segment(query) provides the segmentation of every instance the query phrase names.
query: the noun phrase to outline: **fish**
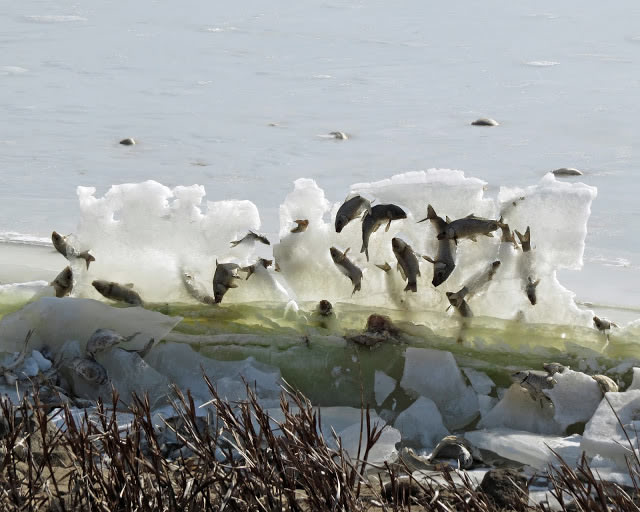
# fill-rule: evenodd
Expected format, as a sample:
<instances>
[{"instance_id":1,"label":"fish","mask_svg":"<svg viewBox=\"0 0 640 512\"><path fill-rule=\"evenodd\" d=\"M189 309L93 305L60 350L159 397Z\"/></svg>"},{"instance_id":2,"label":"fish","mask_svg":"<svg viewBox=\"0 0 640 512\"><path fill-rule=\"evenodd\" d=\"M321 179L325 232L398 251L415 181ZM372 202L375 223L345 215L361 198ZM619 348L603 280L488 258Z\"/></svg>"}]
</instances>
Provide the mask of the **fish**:
<instances>
[{"instance_id":1,"label":"fish","mask_svg":"<svg viewBox=\"0 0 640 512\"><path fill-rule=\"evenodd\" d=\"M598 316L594 316L593 319L594 326L599 330L601 331L610 330L612 326L614 327L618 327L618 325L612 322L605 318L599 318Z\"/></svg>"},{"instance_id":2,"label":"fish","mask_svg":"<svg viewBox=\"0 0 640 512\"><path fill-rule=\"evenodd\" d=\"M70 294L73 288L73 273L71 267L67 265L56 277L49 285L55 288L56 297L60 298Z\"/></svg>"},{"instance_id":3,"label":"fish","mask_svg":"<svg viewBox=\"0 0 640 512\"><path fill-rule=\"evenodd\" d=\"M376 231L382 224L387 223L385 231L389 230L391 221L395 220L406 219L406 214L403 209L396 205L392 204L381 204L372 207L364 216L362 224L362 237L363 243L360 253L364 252L366 256L367 261L369 261L368 248L369 240L372 233Z\"/></svg>"},{"instance_id":4,"label":"fish","mask_svg":"<svg viewBox=\"0 0 640 512\"><path fill-rule=\"evenodd\" d=\"M67 237L59 234L54 230L52 233L52 242L57 251L67 259L74 258L84 259L86 263L87 271L91 262L95 261L95 257L89 253L89 250L80 252L68 242Z\"/></svg>"},{"instance_id":5,"label":"fish","mask_svg":"<svg viewBox=\"0 0 640 512\"><path fill-rule=\"evenodd\" d=\"M317 313L322 316L329 316L333 314L333 307L330 301L323 299L318 304L316 308Z\"/></svg>"},{"instance_id":6,"label":"fish","mask_svg":"<svg viewBox=\"0 0 640 512\"><path fill-rule=\"evenodd\" d=\"M95 384L102 385L108 382L109 378L106 369L99 363L93 359L76 357L70 362L70 368L76 373L86 380Z\"/></svg>"},{"instance_id":7,"label":"fish","mask_svg":"<svg viewBox=\"0 0 640 512\"><path fill-rule=\"evenodd\" d=\"M497 221L483 218L471 214L464 218L455 220L447 224L446 226L437 236L438 240L451 239L457 243L457 240L461 238L468 238L475 242L478 235L483 235L489 237L493 237L492 232L497 230L502 220Z\"/></svg>"},{"instance_id":8,"label":"fish","mask_svg":"<svg viewBox=\"0 0 640 512\"><path fill-rule=\"evenodd\" d=\"M258 241L266 245L270 245L270 241L263 235L254 232L250 230L243 238L239 240L231 241L231 247L234 247L245 241Z\"/></svg>"},{"instance_id":9,"label":"fish","mask_svg":"<svg viewBox=\"0 0 640 512\"><path fill-rule=\"evenodd\" d=\"M329 135L336 139L341 140L346 140L348 139L348 135L346 133L339 131L332 131L334 132L330 132Z\"/></svg>"},{"instance_id":10,"label":"fish","mask_svg":"<svg viewBox=\"0 0 640 512\"><path fill-rule=\"evenodd\" d=\"M392 238L392 250L398 262L398 268L406 281L407 279L407 285L404 289L404 291L408 291L417 292L417 277L420 276L419 261L410 245L399 238Z\"/></svg>"},{"instance_id":11,"label":"fish","mask_svg":"<svg viewBox=\"0 0 640 512\"><path fill-rule=\"evenodd\" d=\"M454 241L447 239L438 240L438 251L435 259L427 256L422 257L434 265L434 270L432 282L433 286L437 287L447 280L456 267L456 258L457 246ZM430 220L437 233L439 233L445 230L447 223L445 220L438 216L432 206L428 204L427 217L418 222Z\"/></svg>"},{"instance_id":12,"label":"fish","mask_svg":"<svg viewBox=\"0 0 640 512\"><path fill-rule=\"evenodd\" d=\"M202 303L211 305L215 304L215 299L205 291L203 286L197 282L194 276L190 272L184 271L182 273L182 280L185 288L191 297Z\"/></svg>"},{"instance_id":13,"label":"fish","mask_svg":"<svg viewBox=\"0 0 640 512\"><path fill-rule=\"evenodd\" d=\"M336 214L335 223L335 229L337 233L340 233L347 224L361 215L363 211L371 212L371 205L369 201L359 195L356 195L348 199L341 205Z\"/></svg>"},{"instance_id":14,"label":"fish","mask_svg":"<svg viewBox=\"0 0 640 512\"><path fill-rule=\"evenodd\" d=\"M236 273L239 268L239 265L232 263L224 263L220 264L216 259L216 266L213 280L214 302L217 304L221 302L223 297L230 288L235 288L238 286L234 281L234 279L241 279Z\"/></svg>"},{"instance_id":15,"label":"fish","mask_svg":"<svg viewBox=\"0 0 640 512\"><path fill-rule=\"evenodd\" d=\"M298 219L294 221L297 225L297 226L289 231L292 233L300 233L306 231L307 228L309 224L309 220L305 219Z\"/></svg>"},{"instance_id":16,"label":"fish","mask_svg":"<svg viewBox=\"0 0 640 512\"><path fill-rule=\"evenodd\" d=\"M530 227L528 226L524 235L516 230L515 232L520 242L523 252L522 257L527 259L523 259L522 271L524 282L524 289L527 297L532 305L536 305L537 299L536 289L541 280L531 275L533 269L532 262L533 258L531 250L530 233Z\"/></svg>"},{"instance_id":17,"label":"fish","mask_svg":"<svg viewBox=\"0 0 640 512\"><path fill-rule=\"evenodd\" d=\"M511 243L516 251L519 247L518 243L516 240L513 233L510 229L509 225L505 223L500 224L500 228L502 232L501 241L503 243Z\"/></svg>"},{"instance_id":18,"label":"fish","mask_svg":"<svg viewBox=\"0 0 640 512\"><path fill-rule=\"evenodd\" d=\"M476 295L491 282L501 264L500 260L495 260L486 268L468 280L464 288L467 288L466 300L470 300L475 295Z\"/></svg>"},{"instance_id":19,"label":"fish","mask_svg":"<svg viewBox=\"0 0 640 512\"><path fill-rule=\"evenodd\" d=\"M543 407L545 403L551 404L551 401L547 395L543 393L543 390L552 388L557 382L547 371L528 370L515 372L511 376L512 380L526 390L535 401L540 401L540 406Z\"/></svg>"},{"instance_id":20,"label":"fish","mask_svg":"<svg viewBox=\"0 0 640 512\"><path fill-rule=\"evenodd\" d=\"M273 261L268 259L263 258L259 258L257 262L249 266L245 267L241 267L240 270L247 273L245 280L248 280L250 276L254 273L259 266L261 266L265 269L272 265Z\"/></svg>"},{"instance_id":21,"label":"fish","mask_svg":"<svg viewBox=\"0 0 640 512\"><path fill-rule=\"evenodd\" d=\"M376 268L377 267L384 271L388 273L391 269L391 267L388 262L383 263L385 264L376 264Z\"/></svg>"},{"instance_id":22,"label":"fish","mask_svg":"<svg viewBox=\"0 0 640 512\"><path fill-rule=\"evenodd\" d=\"M451 306L458 310L458 311L463 318L469 318L473 317L472 311L467 302L465 298L468 293L468 289L464 287L457 292L446 292L447 299L449 300Z\"/></svg>"},{"instance_id":23,"label":"fish","mask_svg":"<svg viewBox=\"0 0 640 512\"><path fill-rule=\"evenodd\" d=\"M120 343L125 343L130 341L142 332L136 332L130 336L124 337L114 330L101 328L96 330L90 337L87 343L86 350L87 355L94 360L96 353L108 350L109 349Z\"/></svg>"},{"instance_id":24,"label":"fish","mask_svg":"<svg viewBox=\"0 0 640 512\"><path fill-rule=\"evenodd\" d=\"M118 283L104 280L95 280L91 283L97 291L106 298L117 301L122 302L136 306L143 306L143 301L139 294L132 289L133 285L132 284L122 285Z\"/></svg>"},{"instance_id":25,"label":"fish","mask_svg":"<svg viewBox=\"0 0 640 512\"><path fill-rule=\"evenodd\" d=\"M330 253L333 261L340 271L349 278L354 286L352 295L357 291L361 291L361 282L363 275L361 270L347 258L347 254L350 249L348 248L344 253L334 247L330 247Z\"/></svg>"}]
</instances>

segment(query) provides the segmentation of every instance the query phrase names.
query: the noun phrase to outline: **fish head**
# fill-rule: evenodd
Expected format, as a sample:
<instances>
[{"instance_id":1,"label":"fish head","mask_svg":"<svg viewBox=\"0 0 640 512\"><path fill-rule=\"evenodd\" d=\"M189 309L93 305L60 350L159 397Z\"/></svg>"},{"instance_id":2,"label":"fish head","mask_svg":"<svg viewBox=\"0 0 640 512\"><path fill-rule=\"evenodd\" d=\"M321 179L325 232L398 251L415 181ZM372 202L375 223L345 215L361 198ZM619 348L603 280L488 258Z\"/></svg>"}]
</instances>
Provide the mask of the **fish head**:
<instances>
[{"instance_id":1,"label":"fish head","mask_svg":"<svg viewBox=\"0 0 640 512\"><path fill-rule=\"evenodd\" d=\"M392 248L394 252L402 252L406 246L405 242L403 241L399 238L394 237L392 240Z\"/></svg>"},{"instance_id":2,"label":"fish head","mask_svg":"<svg viewBox=\"0 0 640 512\"><path fill-rule=\"evenodd\" d=\"M455 267L451 267L445 264L438 262L434 265L434 271L432 283L435 288L446 281L451 274Z\"/></svg>"},{"instance_id":3,"label":"fish head","mask_svg":"<svg viewBox=\"0 0 640 512\"><path fill-rule=\"evenodd\" d=\"M464 300L460 298L456 292L446 292L446 294L447 298L452 306L457 308L458 307L462 304L463 301Z\"/></svg>"},{"instance_id":4,"label":"fish head","mask_svg":"<svg viewBox=\"0 0 640 512\"><path fill-rule=\"evenodd\" d=\"M493 220L488 222L488 229L491 231L496 231L500 226L500 222L498 221L493 221Z\"/></svg>"},{"instance_id":5,"label":"fish head","mask_svg":"<svg viewBox=\"0 0 640 512\"><path fill-rule=\"evenodd\" d=\"M330 248L330 253L333 260L335 262L341 259L343 255L337 248L333 247Z\"/></svg>"},{"instance_id":6,"label":"fish head","mask_svg":"<svg viewBox=\"0 0 640 512\"><path fill-rule=\"evenodd\" d=\"M327 316L331 314L333 308L331 303L327 300L323 299L319 303L317 308L319 313L324 316Z\"/></svg>"},{"instance_id":7,"label":"fish head","mask_svg":"<svg viewBox=\"0 0 640 512\"><path fill-rule=\"evenodd\" d=\"M403 209L396 205L388 204L386 211L386 216L390 219L395 220L402 219L406 219L407 217L406 213Z\"/></svg>"},{"instance_id":8,"label":"fish head","mask_svg":"<svg viewBox=\"0 0 640 512\"><path fill-rule=\"evenodd\" d=\"M55 244L59 243L64 240L64 237L55 231L53 231L51 237L54 244Z\"/></svg>"},{"instance_id":9,"label":"fish head","mask_svg":"<svg viewBox=\"0 0 640 512\"><path fill-rule=\"evenodd\" d=\"M337 233L340 233L344 227L345 226L346 226L349 221L348 217L344 215L340 215L336 217L335 224L335 229Z\"/></svg>"},{"instance_id":10,"label":"fish head","mask_svg":"<svg viewBox=\"0 0 640 512\"><path fill-rule=\"evenodd\" d=\"M105 281L101 280L94 280L93 282L92 280L92 285L97 291L101 293L105 293L107 291L109 283Z\"/></svg>"}]
</instances>

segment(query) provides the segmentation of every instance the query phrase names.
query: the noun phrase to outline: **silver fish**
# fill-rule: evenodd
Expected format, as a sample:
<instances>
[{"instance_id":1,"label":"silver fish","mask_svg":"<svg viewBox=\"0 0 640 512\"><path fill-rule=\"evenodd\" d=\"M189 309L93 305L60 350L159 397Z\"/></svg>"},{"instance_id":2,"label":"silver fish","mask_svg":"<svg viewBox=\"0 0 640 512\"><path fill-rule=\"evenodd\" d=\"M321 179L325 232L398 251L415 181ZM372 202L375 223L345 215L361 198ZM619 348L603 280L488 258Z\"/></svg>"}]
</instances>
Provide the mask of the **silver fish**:
<instances>
[{"instance_id":1,"label":"silver fish","mask_svg":"<svg viewBox=\"0 0 640 512\"><path fill-rule=\"evenodd\" d=\"M357 291L361 290L362 271L345 256L349 252L349 248L343 253L334 247L330 247L330 253L333 261L340 271L349 278L354 286L352 295Z\"/></svg>"},{"instance_id":2,"label":"silver fish","mask_svg":"<svg viewBox=\"0 0 640 512\"><path fill-rule=\"evenodd\" d=\"M391 269L391 267L388 262L383 263L385 264L376 264L376 268L377 267L384 271L388 273Z\"/></svg>"},{"instance_id":3,"label":"silver fish","mask_svg":"<svg viewBox=\"0 0 640 512\"><path fill-rule=\"evenodd\" d=\"M90 254L88 250L80 252L67 241L68 236L63 236L54 231L52 233L52 242L57 251L67 259L74 258L84 259L86 263L86 267L88 270L90 262L95 261L95 257Z\"/></svg>"},{"instance_id":4,"label":"silver fish","mask_svg":"<svg viewBox=\"0 0 640 512\"><path fill-rule=\"evenodd\" d=\"M406 219L406 214L402 208L392 204L381 204L372 207L364 216L362 224L362 237L363 243L360 253L364 252L366 256L367 261L369 261L368 248L369 240L372 233L376 231L380 226L386 222L386 226L385 231L388 231L391 221L395 220Z\"/></svg>"},{"instance_id":5,"label":"silver fish","mask_svg":"<svg viewBox=\"0 0 640 512\"><path fill-rule=\"evenodd\" d=\"M540 282L540 278L534 281L532 277L528 276L525 290L527 297L532 305L536 305L537 299L536 288Z\"/></svg>"},{"instance_id":6,"label":"silver fish","mask_svg":"<svg viewBox=\"0 0 640 512\"><path fill-rule=\"evenodd\" d=\"M89 357L93 359L96 353L104 351L120 343L125 343L130 341L141 333L137 332L129 336L125 337L113 330L109 329L97 329L90 337L87 343L86 352Z\"/></svg>"},{"instance_id":7,"label":"silver fish","mask_svg":"<svg viewBox=\"0 0 640 512\"><path fill-rule=\"evenodd\" d=\"M438 251L435 259L425 256L422 257L434 265L434 270L432 282L433 286L436 287L445 282L454 270L456 266L456 258L457 246L453 240L446 239L438 240ZM437 233L443 232L446 228L447 224L445 220L438 216L432 206L428 205L428 216L420 221L430 220Z\"/></svg>"},{"instance_id":8,"label":"silver fish","mask_svg":"<svg viewBox=\"0 0 640 512\"><path fill-rule=\"evenodd\" d=\"M234 247L243 242L248 241L258 241L266 245L270 245L269 241L264 235L258 234L250 230L243 238L239 240L231 241L231 247Z\"/></svg>"},{"instance_id":9,"label":"silver fish","mask_svg":"<svg viewBox=\"0 0 640 512\"><path fill-rule=\"evenodd\" d=\"M216 261L216 266L213 281L214 301L216 304L221 302L223 297L230 288L236 288L238 285L233 281L240 278L237 274L237 270L239 269L239 265L232 263L225 263L221 264Z\"/></svg>"},{"instance_id":10,"label":"silver fish","mask_svg":"<svg viewBox=\"0 0 640 512\"><path fill-rule=\"evenodd\" d=\"M515 232L520 242L523 253L522 257L528 258L528 264L524 270L526 272L522 277L526 276L524 286L527 297L532 305L536 305L537 301L537 296L536 289L541 280L534 277L534 276L526 274L531 272L531 259L532 257L531 252L530 231L530 227L527 227L524 235L516 230Z\"/></svg>"},{"instance_id":11,"label":"silver fish","mask_svg":"<svg viewBox=\"0 0 640 512\"><path fill-rule=\"evenodd\" d=\"M106 298L117 301L137 306L142 306L143 302L139 294L132 289L132 285L122 285L117 283L104 280L94 280L92 284L96 290Z\"/></svg>"},{"instance_id":12,"label":"silver fish","mask_svg":"<svg viewBox=\"0 0 640 512\"><path fill-rule=\"evenodd\" d=\"M182 280L185 288L191 297L202 303L211 305L215 304L214 298L205 291L203 286L195 280L195 278L190 272L182 271Z\"/></svg>"},{"instance_id":13,"label":"silver fish","mask_svg":"<svg viewBox=\"0 0 640 512\"><path fill-rule=\"evenodd\" d=\"M468 292L468 288L464 287L457 292L446 292L446 295L450 303L450 305L457 309L460 314L463 318L469 318L473 317L472 311L465 299Z\"/></svg>"},{"instance_id":14,"label":"silver fish","mask_svg":"<svg viewBox=\"0 0 640 512\"><path fill-rule=\"evenodd\" d=\"M371 206L369 201L359 195L355 195L355 196L345 201L338 210L335 220L335 229L337 233L340 233L347 224L361 215L363 211L371 211Z\"/></svg>"},{"instance_id":15,"label":"silver fish","mask_svg":"<svg viewBox=\"0 0 640 512\"><path fill-rule=\"evenodd\" d=\"M104 384L109 380L106 369L98 362L92 359L78 357L73 359L70 364L70 368L76 373L88 381L100 385Z\"/></svg>"},{"instance_id":16,"label":"silver fish","mask_svg":"<svg viewBox=\"0 0 640 512\"><path fill-rule=\"evenodd\" d=\"M70 294L73 288L73 273L71 267L67 265L56 277L49 285L55 288L56 297L60 298Z\"/></svg>"},{"instance_id":17,"label":"silver fish","mask_svg":"<svg viewBox=\"0 0 640 512\"><path fill-rule=\"evenodd\" d=\"M289 231L292 233L300 233L306 231L307 228L310 222L306 219L298 219L294 221L297 225L297 226Z\"/></svg>"},{"instance_id":18,"label":"silver fish","mask_svg":"<svg viewBox=\"0 0 640 512\"><path fill-rule=\"evenodd\" d=\"M251 275L255 273L256 269L261 266L266 269L273 264L273 260L263 258L259 258L257 262L249 266L245 267L241 267L240 270L247 273L245 280L248 280Z\"/></svg>"},{"instance_id":19,"label":"silver fish","mask_svg":"<svg viewBox=\"0 0 640 512\"><path fill-rule=\"evenodd\" d=\"M493 237L492 232L498 230L500 221L498 221L477 217L472 214L464 218L455 220L447 224L444 230L438 233L437 240L450 239L456 241L461 238L467 238L475 241L478 235Z\"/></svg>"},{"instance_id":20,"label":"silver fish","mask_svg":"<svg viewBox=\"0 0 640 512\"><path fill-rule=\"evenodd\" d=\"M594 325L597 329L601 331L610 330L612 326L614 327L618 327L618 325L612 322L605 318L599 318L598 316L594 316L593 319Z\"/></svg>"},{"instance_id":21,"label":"silver fish","mask_svg":"<svg viewBox=\"0 0 640 512\"><path fill-rule=\"evenodd\" d=\"M407 280L407 285L404 289L404 291L408 291L417 292L417 277L420 276L420 272L418 260L411 246L399 238L392 238L392 248L398 262L398 268L401 272L405 280Z\"/></svg>"},{"instance_id":22,"label":"silver fish","mask_svg":"<svg viewBox=\"0 0 640 512\"><path fill-rule=\"evenodd\" d=\"M557 373L562 373L571 367L560 364L562 363L552 362L550 363L545 363L544 362L543 367L547 373L551 376L555 375Z\"/></svg>"},{"instance_id":23,"label":"silver fish","mask_svg":"<svg viewBox=\"0 0 640 512\"><path fill-rule=\"evenodd\" d=\"M557 383L555 379L545 371L526 370L516 372L511 375L512 380L526 390L535 401L540 401L541 408L546 403L550 405L551 401L547 395L543 393L543 390L552 388Z\"/></svg>"}]
</instances>

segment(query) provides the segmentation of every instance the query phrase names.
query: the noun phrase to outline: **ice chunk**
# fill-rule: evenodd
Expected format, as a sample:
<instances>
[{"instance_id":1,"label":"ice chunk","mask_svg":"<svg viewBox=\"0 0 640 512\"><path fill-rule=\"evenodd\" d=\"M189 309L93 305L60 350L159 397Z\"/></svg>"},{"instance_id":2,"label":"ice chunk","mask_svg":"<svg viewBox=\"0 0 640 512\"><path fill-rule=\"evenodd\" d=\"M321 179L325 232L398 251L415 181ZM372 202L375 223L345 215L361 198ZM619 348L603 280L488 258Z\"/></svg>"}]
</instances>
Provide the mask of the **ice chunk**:
<instances>
[{"instance_id":1,"label":"ice chunk","mask_svg":"<svg viewBox=\"0 0 640 512\"><path fill-rule=\"evenodd\" d=\"M479 408L481 417L485 417L493 408L498 402L497 398L486 395L478 395Z\"/></svg>"},{"instance_id":2,"label":"ice chunk","mask_svg":"<svg viewBox=\"0 0 640 512\"><path fill-rule=\"evenodd\" d=\"M476 370L472 368L464 368L463 366L462 370L467 378L468 378L474 390L479 394L486 395L490 394L492 390L495 386L495 384L491 378L483 372Z\"/></svg>"},{"instance_id":3,"label":"ice chunk","mask_svg":"<svg viewBox=\"0 0 640 512\"><path fill-rule=\"evenodd\" d=\"M543 391L552 401L554 405L554 420L561 426L563 430L573 423L589 421L602 399L602 393L596 381L591 377L583 373L567 369L561 373L557 373L552 377L557 381L553 388Z\"/></svg>"},{"instance_id":4,"label":"ice chunk","mask_svg":"<svg viewBox=\"0 0 640 512\"><path fill-rule=\"evenodd\" d=\"M117 308L98 301L87 299L46 297L27 305L21 309L4 317L0 323L0 351L14 351L21 350L27 331L35 329L28 347L38 349L46 346L55 353L67 340L74 339L81 341L83 348L90 336L97 328L113 329L125 336L138 332L142 334L133 339L128 348L140 349L151 337L159 341L180 321L181 317L170 317L157 312L149 311L139 307Z\"/></svg>"},{"instance_id":5,"label":"ice chunk","mask_svg":"<svg viewBox=\"0 0 640 512\"><path fill-rule=\"evenodd\" d=\"M613 461L599 455L595 455L590 462L590 467L596 476L605 481L612 482L625 487L633 488L634 484L631 478L627 467L621 468L617 467Z\"/></svg>"},{"instance_id":6,"label":"ice chunk","mask_svg":"<svg viewBox=\"0 0 640 512\"><path fill-rule=\"evenodd\" d=\"M19 378L32 377L36 376L40 370L37 360L32 357L28 357L24 359L22 364L17 371Z\"/></svg>"},{"instance_id":7,"label":"ice chunk","mask_svg":"<svg viewBox=\"0 0 640 512\"><path fill-rule=\"evenodd\" d=\"M633 376L632 381L630 385L627 389L626 391L633 390L640 390L640 368L636 367L633 367L632 372L633 370Z\"/></svg>"},{"instance_id":8,"label":"ice chunk","mask_svg":"<svg viewBox=\"0 0 640 512\"><path fill-rule=\"evenodd\" d=\"M598 454L611 459L621 468L625 467L625 455L632 455L632 450L638 450L638 437L640 433L635 422L640 421L640 390L630 390L632 391L606 393L592 417L586 425L583 437L582 448L588 455L594 456ZM630 437L630 443L624 432Z\"/></svg>"},{"instance_id":9,"label":"ice chunk","mask_svg":"<svg viewBox=\"0 0 640 512\"><path fill-rule=\"evenodd\" d=\"M368 454L368 462L375 464L380 464L395 458L397 454L396 445L401 439L401 435L398 430L390 426L384 426L382 433L379 439ZM362 436L362 440L360 441L360 423L349 426L337 434L341 441L343 447L350 457L355 459L358 454L358 447L360 442L360 458L362 458L366 447L366 434Z\"/></svg>"},{"instance_id":10,"label":"ice chunk","mask_svg":"<svg viewBox=\"0 0 640 512\"><path fill-rule=\"evenodd\" d=\"M581 455L581 436L575 434L568 437L563 437L533 434L529 432L515 430L504 428L485 430L478 430L465 433L465 437L475 446L482 449L491 451L505 458L532 466L537 469L544 470L551 464L560 464L558 459L551 450L556 451L570 466L575 467Z\"/></svg>"},{"instance_id":11,"label":"ice chunk","mask_svg":"<svg viewBox=\"0 0 640 512\"><path fill-rule=\"evenodd\" d=\"M393 425L401 432L403 440L418 443L423 447L434 447L441 439L449 434L449 432L443 423L439 410L434 401L429 398L422 396L409 407L399 414Z\"/></svg>"},{"instance_id":12,"label":"ice chunk","mask_svg":"<svg viewBox=\"0 0 640 512\"><path fill-rule=\"evenodd\" d=\"M385 400L393 391L397 384L396 380L390 377L385 373L381 371L375 371L374 380L374 389L376 402L379 407Z\"/></svg>"},{"instance_id":13,"label":"ice chunk","mask_svg":"<svg viewBox=\"0 0 640 512\"><path fill-rule=\"evenodd\" d=\"M37 363L39 367L40 371L45 371L51 368L52 364L52 362L48 359L43 356L39 351L33 349L32 353L32 357Z\"/></svg>"},{"instance_id":14,"label":"ice chunk","mask_svg":"<svg viewBox=\"0 0 640 512\"><path fill-rule=\"evenodd\" d=\"M513 384L494 408L480 420L478 426L482 428L495 428L502 427L542 434L560 434L564 429L553 419L554 412L553 407L546 405L542 406L539 401L534 401L529 393L517 384Z\"/></svg>"},{"instance_id":15,"label":"ice chunk","mask_svg":"<svg viewBox=\"0 0 640 512\"><path fill-rule=\"evenodd\" d=\"M403 388L429 398L435 402L442 415L445 424L452 429L462 428L469 423L478 415L479 409L477 396L471 387L467 386L460 370L451 352L411 347L405 351L405 364L403 376L400 384Z\"/></svg>"}]
</instances>

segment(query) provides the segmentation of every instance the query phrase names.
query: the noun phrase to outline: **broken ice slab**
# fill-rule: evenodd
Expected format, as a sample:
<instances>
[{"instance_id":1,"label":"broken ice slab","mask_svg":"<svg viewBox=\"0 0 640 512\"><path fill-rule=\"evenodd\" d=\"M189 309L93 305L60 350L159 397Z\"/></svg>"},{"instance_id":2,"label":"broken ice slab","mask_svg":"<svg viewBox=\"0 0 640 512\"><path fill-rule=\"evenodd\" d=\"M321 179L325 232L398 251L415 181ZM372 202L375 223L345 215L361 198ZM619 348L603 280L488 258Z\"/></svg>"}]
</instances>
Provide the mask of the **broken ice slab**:
<instances>
[{"instance_id":1,"label":"broken ice slab","mask_svg":"<svg viewBox=\"0 0 640 512\"><path fill-rule=\"evenodd\" d=\"M409 407L399 414L394 423L394 427L398 429L402 435L403 441L407 441L415 443L423 447L433 447L443 438L450 434L445 426L439 411L434 401L426 397L421 396Z\"/></svg>"},{"instance_id":2,"label":"broken ice slab","mask_svg":"<svg viewBox=\"0 0 640 512\"><path fill-rule=\"evenodd\" d=\"M589 421L602 399L603 394L595 380L591 376L567 369L560 373L553 374L553 378L556 382L551 389L542 390L552 400L554 407L554 419L564 431L571 424Z\"/></svg>"},{"instance_id":3,"label":"broken ice slab","mask_svg":"<svg viewBox=\"0 0 640 512\"><path fill-rule=\"evenodd\" d=\"M577 434L567 437L533 434L529 432L504 428L495 428L497 429L478 430L465 433L465 437L476 447L485 450L491 451L504 458L532 466L537 469L544 470L551 464L559 464L559 460L553 453L551 449L564 459L571 467L575 467L581 455L581 449L580 445L581 437Z\"/></svg>"},{"instance_id":4,"label":"broken ice slab","mask_svg":"<svg viewBox=\"0 0 640 512\"><path fill-rule=\"evenodd\" d=\"M142 348L152 338L159 342L183 318L179 317L171 317L139 307L114 307L99 301L88 299L44 297L25 306L21 309L2 318L0 322L0 351L17 351L22 348L26 333L31 329L35 330L28 347L38 349L47 346L54 354L67 340L74 339L80 341L83 348L90 336L96 329L103 328L112 329L125 336L140 332L126 347L136 349Z\"/></svg>"},{"instance_id":5,"label":"broken ice slab","mask_svg":"<svg viewBox=\"0 0 640 512\"><path fill-rule=\"evenodd\" d=\"M453 355L449 352L431 349L416 348L410 347L405 351L405 364L403 376L400 384L405 389L429 398L434 401L442 415L445 425L451 429L461 428L469 424L479 413L479 407L477 395L471 387L467 386Z\"/></svg>"},{"instance_id":6,"label":"broken ice slab","mask_svg":"<svg viewBox=\"0 0 640 512\"><path fill-rule=\"evenodd\" d=\"M634 450L638 450L638 438L640 434L640 390L630 390L632 391L606 393L592 417L586 425L583 437L582 448L589 456L599 455L612 460L621 468L626 468L625 456L633 456Z\"/></svg>"}]
</instances>

